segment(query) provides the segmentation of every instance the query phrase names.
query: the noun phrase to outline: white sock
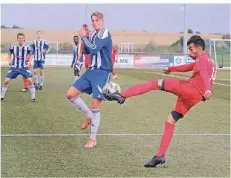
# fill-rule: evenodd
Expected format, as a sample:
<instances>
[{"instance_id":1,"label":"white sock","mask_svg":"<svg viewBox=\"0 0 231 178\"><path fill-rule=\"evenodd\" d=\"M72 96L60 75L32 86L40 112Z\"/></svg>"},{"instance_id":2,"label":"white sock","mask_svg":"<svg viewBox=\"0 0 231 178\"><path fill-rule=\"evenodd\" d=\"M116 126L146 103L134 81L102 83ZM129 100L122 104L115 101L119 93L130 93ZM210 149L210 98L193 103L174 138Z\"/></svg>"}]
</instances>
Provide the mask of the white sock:
<instances>
[{"instance_id":1,"label":"white sock","mask_svg":"<svg viewBox=\"0 0 231 178\"><path fill-rule=\"evenodd\" d=\"M100 122L100 110L98 109L92 109L92 113L93 117L92 118L91 129L91 133L90 138L96 140L96 136L98 131L98 129Z\"/></svg>"},{"instance_id":2,"label":"white sock","mask_svg":"<svg viewBox=\"0 0 231 178\"><path fill-rule=\"evenodd\" d=\"M31 99L35 99L35 89L34 85L30 86L29 88L31 95Z\"/></svg>"},{"instance_id":3,"label":"white sock","mask_svg":"<svg viewBox=\"0 0 231 178\"><path fill-rule=\"evenodd\" d=\"M44 80L44 74L42 77L40 74L40 86L43 86Z\"/></svg>"},{"instance_id":4,"label":"white sock","mask_svg":"<svg viewBox=\"0 0 231 178\"><path fill-rule=\"evenodd\" d=\"M4 98L5 96L6 90L7 92L8 86L7 85L3 85L2 88L1 94L1 98Z\"/></svg>"},{"instance_id":5,"label":"white sock","mask_svg":"<svg viewBox=\"0 0 231 178\"><path fill-rule=\"evenodd\" d=\"M34 81L37 86L39 82L38 81L38 75L35 74L34 77Z\"/></svg>"},{"instance_id":6,"label":"white sock","mask_svg":"<svg viewBox=\"0 0 231 178\"><path fill-rule=\"evenodd\" d=\"M92 112L85 103L80 97L77 97L73 99L69 99L69 101L71 101L74 105L74 106L85 114L87 118L92 118Z\"/></svg>"}]
</instances>

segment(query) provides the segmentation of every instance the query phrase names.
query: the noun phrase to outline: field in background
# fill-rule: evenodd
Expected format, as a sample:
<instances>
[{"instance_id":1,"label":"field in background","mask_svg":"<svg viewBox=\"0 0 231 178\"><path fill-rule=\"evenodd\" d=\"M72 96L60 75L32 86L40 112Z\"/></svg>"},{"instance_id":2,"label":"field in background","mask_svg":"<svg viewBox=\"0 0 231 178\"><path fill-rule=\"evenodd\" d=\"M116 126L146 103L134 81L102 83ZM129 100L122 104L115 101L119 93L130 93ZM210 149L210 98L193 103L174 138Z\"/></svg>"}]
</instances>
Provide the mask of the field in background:
<instances>
[{"instance_id":1,"label":"field in background","mask_svg":"<svg viewBox=\"0 0 231 178\"><path fill-rule=\"evenodd\" d=\"M158 148L163 129L163 125L168 113L174 105L176 97L168 93L156 91L127 100L123 106L109 102L104 103L101 109L101 122L99 134L106 134L98 136L98 144L93 150L87 150L83 147L87 140L90 129L81 131L80 126L86 118L65 99L65 93L71 85L73 78L73 71L69 68L46 68L44 90L36 92L38 102L30 103L30 93L19 93L22 86L21 77L15 80L9 88L5 99L2 103L2 177L9 177L59 177L98 177L106 176L110 177L129 176L139 177L143 176L162 177L170 176L175 177L206 177L210 176L219 177L230 177L230 122L229 118L230 110L230 71L218 71L216 83L213 88L213 98L194 107L176 127L175 135L166 156L167 162L166 168L152 169L144 169L143 164L150 159ZM136 69L117 69L119 77L116 81L124 90L134 84L143 82L147 80L165 77L158 74L160 70ZM91 97L84 95L80 96L90 105ZM189 77L190 73L179 74L172 73L182 77ZM7 68L2 68L2 80L7 72ZM119 134L132 134L130 135L117 135ZM42 134L37 136L32 134Z\"/></svg>"}]
</instances>

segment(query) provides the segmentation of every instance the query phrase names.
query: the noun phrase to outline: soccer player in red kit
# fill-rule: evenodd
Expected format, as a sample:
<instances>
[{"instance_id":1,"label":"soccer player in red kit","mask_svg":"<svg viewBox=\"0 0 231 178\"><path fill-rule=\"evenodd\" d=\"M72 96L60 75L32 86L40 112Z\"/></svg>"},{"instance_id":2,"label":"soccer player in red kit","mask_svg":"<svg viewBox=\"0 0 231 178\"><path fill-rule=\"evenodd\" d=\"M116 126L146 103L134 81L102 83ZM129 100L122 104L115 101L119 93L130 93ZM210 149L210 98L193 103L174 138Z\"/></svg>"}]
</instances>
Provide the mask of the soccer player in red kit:
<instances>
[{"instance_id":1,"label":"soccer player in red kit","mask_svg":"<svg viewBox=\"0 0 231 178\"><path fill-rule=\"evenodd\" d=\"M117 48L113 46L112 51L112 65L114 66L114 63L118 61L118 52ZM113 69L112 74L114 79L117 78L117 73L116 75L115 70L113 66Z\"/></svg>"},{"instance_id":2,"label":"soccer player in red kit","mask_svg":"<svg viewBox=\"0 0 231 178\"><path fill-rule=\"evenodd\" d=\"M152 80L145 83L136 85L128 89L121 93L116 93L112 94L108 93L104 93L105 98L110 101L116 100L118 103L123 104L126 99L134 96L141 95L153 90L162 90L173 94L178 96L175 107L169 115L165 125L164 133L161 140L160 146L158 151L152 159L143 166L148 167L156 167L157 165L165 163L165 154L173 136L174 132L175 124L179 119L183 118L186 113L194 106L201 101L209 100L212 95L211 88L216 76L216 67L215 63L205 51L205 43L203 39L199 36L195 36L197 35L191 37L187 43L189 55L195 60L195 62L179 66L174 66L164 69L164 73L168 74L171 72L184 72L193 71L192 77L187 80L181 80L177 78L168 78L156 80Z\"/></svg>"},{"instance_id":3,"label":"soccer player in red kit","mask_svg":"<svg viewBox=\"0 0 231 178\"><path fill-rule=\"evenodd\" d=\"M90 55L88 54L83 54L84 46L84 45L85 44L81 43L80 48L80 54L83 55L84 55L84 63L85 69L88 69L90 64Z\"/></svg>"}]
</instances>

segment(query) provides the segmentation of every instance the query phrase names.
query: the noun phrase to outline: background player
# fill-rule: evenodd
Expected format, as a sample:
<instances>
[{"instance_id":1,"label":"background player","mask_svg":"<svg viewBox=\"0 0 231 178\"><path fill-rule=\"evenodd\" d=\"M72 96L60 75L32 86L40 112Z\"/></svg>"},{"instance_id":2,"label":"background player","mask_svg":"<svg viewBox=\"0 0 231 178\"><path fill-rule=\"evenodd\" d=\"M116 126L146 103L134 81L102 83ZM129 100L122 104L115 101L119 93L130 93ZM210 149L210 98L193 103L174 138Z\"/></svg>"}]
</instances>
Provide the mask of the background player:
<instances>
[{"instance_id":1,"label":"background player","mask_svg":"<svg viewBox=\"0 0 231 178\"><path fill-rule=\"evenodd\" d=\"M37 31L37 39L33 41L32 48L34 56L34 63L33 67L34 71L34 80L36 87L36 89L42 90L43 89L44 77L44 65L46 56L45 55L47 52L49 48L49 46L46 41L42 39L42 31L38 30L40 31ZM40 82L39 80L40 78ZM38 76L39 75L41 76Z\"/></svg>"},{"instance_id":2,"label":"background player","mask_svg":"<svg viewBox=\"0 0 231 178\"><path fill-rule=\"evenodd\" d=\"M192 77L188 80L181 80L177 78L169 78L149 81L143 84L139 84L132 87L119 94L105 94L105 97L109 100L116 100L120 104L124 103L126 98L144 94L152 90L161 90L172 93L178 96L175 108L173 110L169 115L167 120L165 123L165 128L164 133L162 137L160 145L159 150L151 160L144 165L146 167L155 167L156 165L165 163L165 159L164 156L170 143L173 136L175 124L179 119L183 118L186 113L195 105L201 101L204 101L210 98L212 94L210 89L215 79L216 73L216 67L214 62L206 52L205 54L205 43L203 39L199 36L192 36L187 43L190 56L195 59L195 63L187 64L180 66L175 66L164 69L164 73L168 74L171 72L182 72L193 71Z\"/></svg>"},{"instance_id":3,"label":"background player","mask_svg":"<svg viewBox=\"0 0 231 178\"><path fill-rule=\"evenodd\" d=\"M112 64L114 67L114 63L118 61L118 51L116 47L114 46L113 45L112 52ZM115 74L115 70L113 66L112 76L113 74L113 79L117 78L118 77L116 73Z\"/></svg>"},{"instance_id":4,"label":"background player","mask_svg":"<svg viewBox=\"0 0 231 178\"><path fill-rule=\"evenodd\" d=\"M8 88L8 85L11 83L12 79L18 78L16 77L19 75L21 75L28 80L29 88L31 95L31 99L33 102L36 101L35 94L35 88L33 84L32 75L28 68L30 65L31 57L30 52L31 54L31 49L29 46L25 45L24 44L25 37L23 33L18 33L17 36L17 43L11 45L8 53L9 55L8 56L9 64L11 67L7 74L2 87L1 98L1 100L3 100L5 96L5 94ZM27 64L26 66L26 61L30 61ZM13 55L13 61L12 58L12 53Z\"/></svg>"},{"instance_id":5,"label":"background player","mask_svg":"<svg viewBox=\"0 0 231 178\"><path fill-rule=\"evenodd\" d=\"M73 68L74 66L74 81L75 81L79 78L81 69L83 65L83 55L81 54L79 42L79 38L78 36L74 36L73 38L75 45L73 47L73 58L71 66Z\"/></svg>"},{"instance_id":6,"label":"background player","mask_svg":"<svg viewBox=\"0 0 231 178\"><path fill-rule=\"evenodd\" d=\"M88 70L84 73L81 76L73 85L68 91L66 95L70 102L74 103L74 106L84 113L89 119L85 122L87 126L91 122L91 134L85 147L88 148L93 148L96 144L96 136L98 129L100 121L100 110L101 102L104 98L102 91L103 86L107 83L110 77L110 74L112 70L112 62L111 58L112 54L112 41L111 36L108 30L104 28L104 20L102 12L95 12L91 15L92 25L95 30L92 34L91 40L89 40L89 30L85 26L80 30L79 35L81 39L84 44L84 53L90 53L91 57L91 63ZM84 102L78 95L83 92L89 94L93 94L92 105L92 110L89 109Z\"/></svg>"},{"instance_id":7,"label":"background player","mask_svg":"<svg viewBox=\"0 0 231 178\"><path fill-rule=\"evenodd\" d=\"M91 62L91 58L90 54L85 54L84 51L84 44L82 43L81 42L80 49L81 58L83 58L85 70L87 70L88 69ZM90 37L90 34L89 35Z\"/></svg>"}]
</instances>

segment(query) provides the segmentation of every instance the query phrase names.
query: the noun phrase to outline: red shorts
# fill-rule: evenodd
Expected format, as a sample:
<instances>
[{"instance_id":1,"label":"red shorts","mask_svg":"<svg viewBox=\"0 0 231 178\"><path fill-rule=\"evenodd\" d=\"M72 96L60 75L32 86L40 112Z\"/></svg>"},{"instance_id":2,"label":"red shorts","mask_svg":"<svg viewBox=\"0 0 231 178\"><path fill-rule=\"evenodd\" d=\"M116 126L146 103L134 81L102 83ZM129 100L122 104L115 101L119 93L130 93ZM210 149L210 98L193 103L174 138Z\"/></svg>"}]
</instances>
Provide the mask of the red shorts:
<instances>
[{"instance_id":1,"label":"red shorts","mask_svg":"<svg viewBox=\"0 0 231 178\"><path fill-rule=\"evenodd\" d=\"M90 55L89 54L85 54L84 57L85 64L85 68L88 68L90 64Z\"/></svg>"},{"instance_id":2,"label":"red shorts","mask_svg":"<svg viewBox=\"0 0 231 178\"><path fill-rule=\"evenodd\" d=\"M172 110L182 114L183 116L195 105L201 101L202 101L202 97L198 90L193 86L190 82L178 79L172 78L166 78L168 79L164 79L163 87L164 91L172 93L177 96L178 96L176 104L174 109Z\"/></svg>"}]
</instances>

